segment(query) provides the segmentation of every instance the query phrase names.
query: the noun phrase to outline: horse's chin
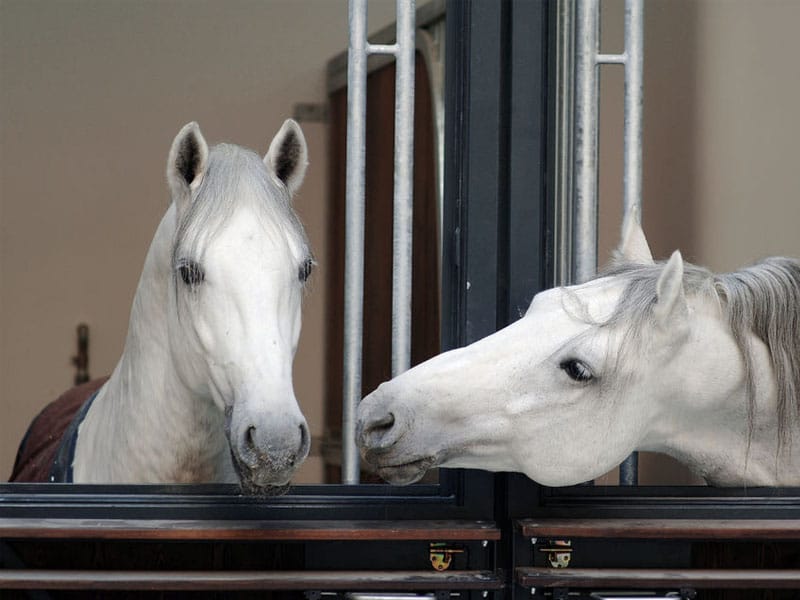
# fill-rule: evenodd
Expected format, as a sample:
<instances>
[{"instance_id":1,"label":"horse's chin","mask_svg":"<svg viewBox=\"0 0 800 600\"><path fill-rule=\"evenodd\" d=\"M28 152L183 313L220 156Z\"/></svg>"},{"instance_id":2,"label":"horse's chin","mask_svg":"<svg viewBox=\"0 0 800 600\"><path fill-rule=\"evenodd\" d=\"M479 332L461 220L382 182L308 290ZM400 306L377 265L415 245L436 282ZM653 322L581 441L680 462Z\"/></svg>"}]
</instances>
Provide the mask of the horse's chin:
<instances>
[{"instance_id":1,"label":"horse's chin","mask_svg":"<svg viewBox=\"0 0 800 600\"><path fill-rule=\"evenodd\" d=\"M420 480L426 473L431 468L435 467L435 459L431 457L427 457L398 465L375 465L375 471L384 480L394 485L407 485L412 484Z\"/></svg>"},{"instance_id":2,"label":"horse's chin","mask_svg":"<svg viewBox=\"0 0 800 600\"><path fill-rule=\"evenodd\" d=\"M263 497L278 496L285 494L290 488L291 476L282 471L279 475L274 473L270 474L258 473L241 464L232 452L232 462L239 482L241 493L247 495Z\"/></svg>"},{"instance_id":3,"label":"horse's chin","mask_svg":"<svg viewBox=\"0 0 800 600\"><path fill-rule=\"evenodd\" d=\"M290 486L291 478L283 474L279 477L272 475L266 477L257 475L256 473L248 469L242 467L234 460L235 469L239 480L241 494L246 495L263 497L278 496L283 495L289 490Z\"/></svg>"},{"instance_id":4,"label":"horse's chin","mask_svg":"<svg viewBox=\"0 0 800 600\"><path fill-rule=\"evenodd\" d=\"M274 497L286 494L290 488L290 481L280 485L270 484L263 485L247 479L240 479L240 488L242 495L261 497Z\"/></svg>"}]
</instances>

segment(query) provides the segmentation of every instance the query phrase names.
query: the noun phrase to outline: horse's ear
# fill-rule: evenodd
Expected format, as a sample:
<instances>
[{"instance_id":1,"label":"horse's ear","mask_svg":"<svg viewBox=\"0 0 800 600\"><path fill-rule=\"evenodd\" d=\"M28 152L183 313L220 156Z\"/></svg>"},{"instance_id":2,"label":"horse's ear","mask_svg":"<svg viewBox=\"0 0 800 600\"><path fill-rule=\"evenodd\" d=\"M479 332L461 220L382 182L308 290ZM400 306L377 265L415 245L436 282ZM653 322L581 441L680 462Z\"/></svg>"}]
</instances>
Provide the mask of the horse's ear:
<instances>
[{"instance_id":1,"label":"horse's ear","mask_svg":"<svg viewBox=\"0 0 800 600\"><path fill-rule=\"evenodd\" d=\"M292 196L303 182L308 162L308 154L306 140L298 123L292 119L287 119L272 141L268 151L264 158L264 162L280 181L284 183Z\"/></svg>"},{"instance_id":2,"label":"horse's ear","mask_svg":"<svg viewBox=\"0 0 800 600\"><path fill-rule=\"evenodd\" d=\"M174 140L168 156L167 171L167 178L174 201L180 205L185 204L191 197L191 192L197 189L201 182L206 169L208 157L208 146L196 122L190 122L182 128Z\"/></svg>"},{"instance_id":3,"label":"horse's ear","mask_svg":"<svg viewBox=\"0 0 800 600\"><path fill-rule=\"evenodd\" d=\"M658 323L665 325L674 324L676 319L686 314L688 308L684 292L683 280L684 272L683 260L680 252L676 250L664 267L658 279L656 288L657 300L654 309L654 315Z\"/></svg>"},{"instance_id":4,"label":"horse's ear","mask_svg":"<svg viewBox=\"0 0 800 600\"><path fill-rule=\"evenodd\" d=\"M651 251L640 223L639 211L638 207L632 207L625 216L622 232L622 238L620 244L615 253L615 260L625 263L650 264L654 263Z\"/></svg>"}]
</instances>

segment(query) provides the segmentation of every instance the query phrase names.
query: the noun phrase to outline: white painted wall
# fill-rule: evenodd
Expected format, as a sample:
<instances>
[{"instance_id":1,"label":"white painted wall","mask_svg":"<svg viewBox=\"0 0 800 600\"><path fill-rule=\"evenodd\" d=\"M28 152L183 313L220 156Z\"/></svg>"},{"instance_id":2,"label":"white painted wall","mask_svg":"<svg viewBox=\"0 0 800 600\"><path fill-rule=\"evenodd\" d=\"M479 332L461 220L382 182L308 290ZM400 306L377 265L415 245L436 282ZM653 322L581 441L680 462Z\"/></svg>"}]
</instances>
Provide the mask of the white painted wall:
<instances>
[{"instance_id":1,"label":"white painted wall","mask_svg":"<svg viewBox=\"0 0 800 600\"><path fill-rule=\"evenodd\" d=\"M265 152L272 137L297 102L326 102L325 67L327 60L347 47L347 0L186 0L109 2L101 0L1 0L0 5L0 481L8 478L19 440L33 415L72 384L76 325L85 320L91 327L91 375L109 374L122 350L130 304L149 243L168 201L164 172L170 142L184 123L197 119L208 142L230 141ZM305 306L303 332L295 365L296 394L309 419L312 435L322 434L323 328L327 162L327 126L319 124L303 124L310 148L310 171L296 202L320 264ZM370 0L369 32L394 21L394 0ZM312 457L297 481L321 480L321 461Z\"/></svg>"}]
</instances>

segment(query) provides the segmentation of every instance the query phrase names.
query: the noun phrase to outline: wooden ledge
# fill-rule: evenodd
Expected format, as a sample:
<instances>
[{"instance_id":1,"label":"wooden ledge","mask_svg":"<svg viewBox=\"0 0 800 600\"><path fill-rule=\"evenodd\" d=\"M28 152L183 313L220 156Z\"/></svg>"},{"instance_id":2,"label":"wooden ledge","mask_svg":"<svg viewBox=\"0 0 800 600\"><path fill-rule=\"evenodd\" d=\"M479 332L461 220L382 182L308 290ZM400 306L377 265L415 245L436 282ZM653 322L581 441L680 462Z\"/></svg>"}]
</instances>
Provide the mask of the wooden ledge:
<instances>
[{"instance_id":1,"label":"wooden ledge","mask_svg":"<svg viewBox=\"0 0 800 600\"><path fill-rule=\"evenodd\" d=\"M0 519L0 539L106 539L183 541L187 540L278 541L382 541L387 540L406 541L410 540L453 541L500 540L501 533L494 523L478 521L269 521L247 520L238 521L218 520L143 520L33 519Z\"/></svg>"},{"instance_id":2,"label":"wooden ledge","mask_svg":"<svg viewBox=\"0 0 800 600\"><path fill-rule=\"evenodd\" d=\"M258 590L300 590L401 591L466 590L498 590L503 588L503 583L495 573L487 571L457 571L447 572L419 571L284 571L280 572L238 571L217 572L211 571L97 571L23 570L0 570L0 589L97 590L153 590L176 591L216 590L225 591Z\"/></svg>"},{"instance_id":3,"label":"wooden ledge","mask_svg":"<svg viewBox=\"0 0 800 600\"><path fill-rule=\"evenodd\" d=\"M525 537L533 537L653 539L716 540L800 540L800 520L732 520L692 519L527 519L516 522L517 527Z\"/></svg>"},{"instance_id":4,"label":"wooden ledge","mask_svg":"<svg viewBox=\"0 0 800 600\"><path fill-rule=\"evenodd\" d=\"M692 569L582 569L567 568L563 569L521 567L516 569L516 582L525 587L547 587L586 588L610 586L617 587L642 588L686 587L706 589L800 589L800 569L780 570L760 569L756 570Z\"/></svg>"}]
</instances>

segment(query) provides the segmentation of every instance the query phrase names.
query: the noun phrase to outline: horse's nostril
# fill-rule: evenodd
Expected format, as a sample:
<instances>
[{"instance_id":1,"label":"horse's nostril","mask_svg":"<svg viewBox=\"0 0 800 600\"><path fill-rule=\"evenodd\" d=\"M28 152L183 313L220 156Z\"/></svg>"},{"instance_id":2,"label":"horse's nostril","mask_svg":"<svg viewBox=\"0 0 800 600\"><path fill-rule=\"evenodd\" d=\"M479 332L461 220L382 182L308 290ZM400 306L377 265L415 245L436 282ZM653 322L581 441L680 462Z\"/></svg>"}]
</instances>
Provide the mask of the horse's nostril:
<instances>
[{"instance_id":1,"label":"horse's nostril","mask_svg":"<svg viewBox=\"0 0 800 600\"><path fill-rule=\"evenodd\" d=\"M375 420L369 430L376 431L388 431L394 426L395 422L395 417L393 413L390 412L380 418Z\"/></svg>"},{"instance_id":2,"label":"horse's nostril","mask_svg":"<svg viewBox=\"0 0 800 600\"><path fill-rule=\"evenodd\" d=\"M307 424L303 423L299 426L300 428L300 443L298 455L302 457L306 456L310 448L310 438L308 429Z\"/></svg>"},{"instance_id":3,"label":"horse's nostril","mask_svg":"<svg viewBox=\"0 0 800 600\"><path fill-rule=\"evenodd\" d=\"M363 438L365 445L370 446L375 449L380 448L387 448L395 444L402 435L401 427L398 426L394 413L389 412L376 418L366 424L363 433Z\"/></svg>"},{"instance_id":4,"label":"horse's nostril","mask_svg":"<svg viewBox=\"0 0 800 600\"><path fill-rule=\"evenodd\" d=\"M255 440L256 430L255 426L250 425L246 430L245 435L245 449L252 451L256 450L257 445Z\"/></svg>"}]
</instances>

